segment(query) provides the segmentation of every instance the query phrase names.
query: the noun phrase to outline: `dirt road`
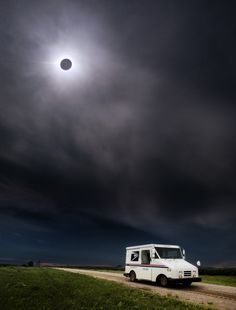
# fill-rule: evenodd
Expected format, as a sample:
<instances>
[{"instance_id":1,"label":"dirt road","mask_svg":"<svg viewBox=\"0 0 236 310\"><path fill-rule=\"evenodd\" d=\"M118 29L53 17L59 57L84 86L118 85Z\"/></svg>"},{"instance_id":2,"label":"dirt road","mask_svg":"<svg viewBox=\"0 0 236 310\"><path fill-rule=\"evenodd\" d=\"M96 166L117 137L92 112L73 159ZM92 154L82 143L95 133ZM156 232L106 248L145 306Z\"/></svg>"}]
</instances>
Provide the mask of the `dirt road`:
<instances>
[{"instance_id":1,"label":"dirt road","mask_svg":"<svg viewBox=\"0 0 236 310\"><path fill-rule=\"evenodd\" d=\"M94 277L104 279L121 283L127 285L131 287L148 290L158 293L162 295L170 295L177 296L181 299L201 304L211 305L219 309L228 310L236 310L236 288L234 287L217 285L201 283L193 283L191 287L187 288L182 288L181 286L177 286L173 288L165 288L159 287L151 283L143 282L130 282L128 278L119 273L109 272L104 272L89 270L80 269L60 268L55 268L57 269L66 271L74 273L86 274Z\"/></svg>"}]
</instances>

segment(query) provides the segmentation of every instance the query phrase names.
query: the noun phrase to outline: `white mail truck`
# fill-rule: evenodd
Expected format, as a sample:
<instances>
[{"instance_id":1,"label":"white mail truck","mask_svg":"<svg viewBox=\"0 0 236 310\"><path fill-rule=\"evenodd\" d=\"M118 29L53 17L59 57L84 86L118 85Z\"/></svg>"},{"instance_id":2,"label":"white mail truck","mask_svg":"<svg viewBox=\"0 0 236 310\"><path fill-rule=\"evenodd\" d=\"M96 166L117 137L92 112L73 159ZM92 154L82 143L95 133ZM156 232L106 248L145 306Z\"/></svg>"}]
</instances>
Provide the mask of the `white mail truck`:
<instances>
[{"instance_id":1,"label":"white mail truck","mask_svg":"<svg viewBox=\"0 0 236 310\"><path fill-rule=\"evenodd\" d=\"M126 259L124 276L129 277L131 282L138 280L147 280L155 282L159 285L164 287L171 283L181 283L185 286L190 286L192 282L200 282L201 279L198 275L198 268L185 260L185 251L180 246L176 245L152 244L148 244L144 245L126 247Z\"/></svg>"}]
</instances>

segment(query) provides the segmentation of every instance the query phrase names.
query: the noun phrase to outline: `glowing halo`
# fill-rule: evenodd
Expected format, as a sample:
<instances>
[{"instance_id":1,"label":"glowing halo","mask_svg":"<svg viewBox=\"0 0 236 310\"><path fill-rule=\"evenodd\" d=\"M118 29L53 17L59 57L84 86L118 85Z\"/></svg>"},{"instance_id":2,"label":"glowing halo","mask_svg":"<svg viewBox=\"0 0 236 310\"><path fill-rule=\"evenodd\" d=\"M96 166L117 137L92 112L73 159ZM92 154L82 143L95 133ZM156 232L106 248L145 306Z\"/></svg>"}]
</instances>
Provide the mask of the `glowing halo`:
<instances>
[{"instance_id":1,"label":"glowing halo","mask_svg":"<svg viewBox=\"0 0 236 310\"><path fill-rule=\"evenodd\" d=\"M49 76L50 80L57 92L61 92L67 90L80 87L87 81L88 75L88 66L86 61L87 59L84 54L79 47L71 45L68 42L66 50L65 48L59 44L54 46L48 47L48 54L44 56L46 56L48 60L48 64L47 69L43 72Z\"/></svg>"}]
</instances>

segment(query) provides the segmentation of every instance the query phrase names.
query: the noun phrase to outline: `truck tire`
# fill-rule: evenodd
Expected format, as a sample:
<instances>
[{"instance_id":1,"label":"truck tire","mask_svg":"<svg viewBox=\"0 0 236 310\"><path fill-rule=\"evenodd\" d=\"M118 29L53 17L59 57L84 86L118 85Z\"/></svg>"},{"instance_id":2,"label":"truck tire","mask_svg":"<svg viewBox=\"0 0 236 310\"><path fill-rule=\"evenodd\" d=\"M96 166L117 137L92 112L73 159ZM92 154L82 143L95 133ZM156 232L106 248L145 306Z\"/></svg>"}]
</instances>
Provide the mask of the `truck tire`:
<instances>
[{"instance_id":1,"label":"truck tire","mask_svg":"<svg viewBox=\"0 0 236 310\"><path fill-rule=\"evenodd\" d=\"M158 282L161 287L166 287L168 284L168 280L166 276L165 275L162 275L158 278Z\"/></svg>"},{"instance_id":2,"label":"truck tire","mask_svg":"<svg viewBox=\"0 0 236 310\"><path fill-rule=\"evenodd\" d=\"M130 277L130 281L133 282L137 281L136 280L136 273L133 271L131 271L129 277Z\"/></svg>"}]
</instances>

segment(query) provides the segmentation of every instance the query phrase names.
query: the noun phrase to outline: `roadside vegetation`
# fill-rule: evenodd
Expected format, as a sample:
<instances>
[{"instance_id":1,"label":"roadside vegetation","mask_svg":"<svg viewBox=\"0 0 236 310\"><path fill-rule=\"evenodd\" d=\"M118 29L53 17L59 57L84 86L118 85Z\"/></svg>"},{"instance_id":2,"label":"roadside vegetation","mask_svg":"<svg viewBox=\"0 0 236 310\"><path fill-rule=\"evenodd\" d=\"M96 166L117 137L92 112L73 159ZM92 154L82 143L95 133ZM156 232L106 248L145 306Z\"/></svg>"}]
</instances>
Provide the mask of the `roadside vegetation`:
<instances>
[{"instance_id":1,"label":"roadside vegetation","mask_svg":"<svg viewBox=\"0 0 236 310\"><path fill-rule=\"evenodd\" d=\"M205 267L201 267L199 270L200 277L201 277L203 282L206 283L222 285L231 286L236 286L236 268L223 268Z\"/></svg>"},{"instance_id":2,"label":"roadside vegetation","mask_svg":"<svg viewBox=\"0 0 236 310\"><path fill-rule=\"evenodd\" d=\"M211 284L224 285L228 286L232 286L236 287L236 276L232 276L214 275L202 275L201 278L202 278L202 282Z\"/></svg>"},{"instance_id":3,"label":"roadside vegetation","mask_svg":"<svg viewBox=\"0 0 236 310\"><path fill-rule=\"evenodd\" d=\"M0 310L37 310L41 309L52 310L57 309L64 310L89 309L144 309L173 309L178 310L192 309L196 310L207 309L213 309L181 301L172 297L164 297L147 291L129 288L120 284L100 279L97 279L84 275L75 274L48 268L14 267L0 267Z\"/></svg>"}]
</instances>

